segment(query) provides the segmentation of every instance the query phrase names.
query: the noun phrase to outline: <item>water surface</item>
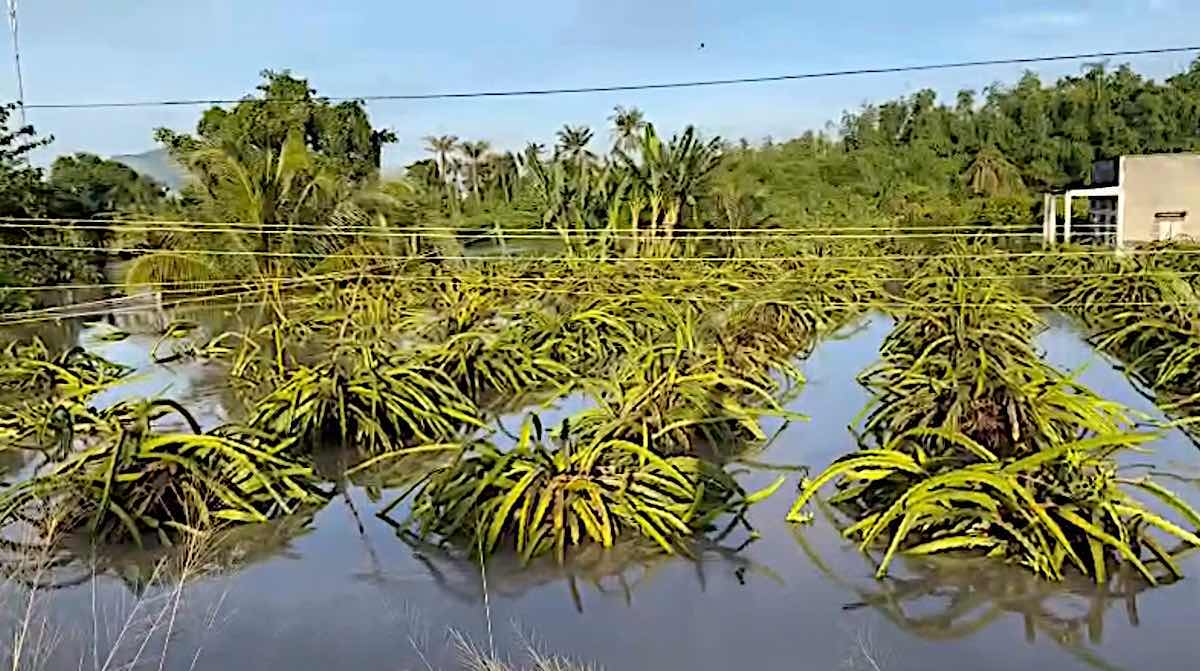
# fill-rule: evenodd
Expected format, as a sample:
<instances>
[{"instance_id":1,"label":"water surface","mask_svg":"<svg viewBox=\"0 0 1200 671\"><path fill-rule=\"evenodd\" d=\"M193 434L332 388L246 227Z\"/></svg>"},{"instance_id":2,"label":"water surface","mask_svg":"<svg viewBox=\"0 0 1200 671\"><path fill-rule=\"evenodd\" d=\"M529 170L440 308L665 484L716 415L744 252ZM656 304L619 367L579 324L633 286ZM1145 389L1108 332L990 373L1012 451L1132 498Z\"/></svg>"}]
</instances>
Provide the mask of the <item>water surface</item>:
<instances>
[{"instance_id":1,"label":"water surface","mask_svg":"<svg viewBox=\"0 0 1200 671\"><path fill-rule=\"evenodd\" d=\"M240 568L201 580L188 591L164 665L166 669L404 669L451 668L450 628L503 654L516 653L531 636L540 646L614 669L911 669L934 671L1095 668L1192 670L1200 651L1195 625L1200 606L1197 577L1151 590L1130 577L1102 588L1081 580L1052 585L1018 570L976 561L902 561L893 579L875 581L871 562L841 538L819 510L813 525L798 528L784 523L800 475L780 466L810 465L814 471L856 447L847 429L868 399L854 377L877 359L877 349L892 325L878 316L844 337L828 339L802 364L808 383L790 407L812 419L787 425L769 448L740 470L746 488L765 486L782 472L789 479L780 493L750 511L750 520L760 535L753 543L745 532L699 547L695 559L651 556L638 546L588 552L561 568L548 560L526 567L499 557L483 573L471 562L407 540L374 514L383 504L355 485L314 515L243 532L230 554L242 557ZM98 578L45 595L47 611L64 634L54 664L69 669L117 638L112 624L131 609L137 594L136 553L101 566ZM1038 339L1049 360L1112 400L1161 419L1161 413L1063 320ZM96 349L138 369L135 390L201 403L212 422L224 417L218 376L210 370L158 366L146 358L144 338ZM1135 459L1185 478L1165 482L1195 502L1199 500L1200 454L1184 434L1175 430ZM573 396L543 414L547 426L580 407L583 400ZM1185 575L1200 576L1200 561L1193 554L1182 563ZM156 640L144 655L156 669L162 643ZM515 432L521 418L508 417L505 426Z\"/></svg>"}]
</instances>

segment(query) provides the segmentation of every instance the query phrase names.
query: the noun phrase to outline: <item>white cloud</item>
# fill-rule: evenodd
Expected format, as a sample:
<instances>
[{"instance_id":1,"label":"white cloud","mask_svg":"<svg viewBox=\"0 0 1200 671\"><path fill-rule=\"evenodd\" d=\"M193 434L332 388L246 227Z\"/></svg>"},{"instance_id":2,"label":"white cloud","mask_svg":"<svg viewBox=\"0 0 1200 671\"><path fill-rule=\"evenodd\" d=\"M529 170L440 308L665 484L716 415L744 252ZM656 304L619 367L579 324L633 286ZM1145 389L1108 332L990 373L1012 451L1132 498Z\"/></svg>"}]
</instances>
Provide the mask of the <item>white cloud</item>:
<instances>
[{"instance_id":1,"label":"white cloud","mask_svg":"<svg viewBox=\"0 0 1200 671\"><path fill-rule=\"evenodd\" d=\"M992 23L1011 30L1026 31L1055 30L1080 27L1089 23L1091 18L1089 13L1084 11L1037 10L1025 12L1016 13L993 17Z\"/></svg>"}]
</instances>

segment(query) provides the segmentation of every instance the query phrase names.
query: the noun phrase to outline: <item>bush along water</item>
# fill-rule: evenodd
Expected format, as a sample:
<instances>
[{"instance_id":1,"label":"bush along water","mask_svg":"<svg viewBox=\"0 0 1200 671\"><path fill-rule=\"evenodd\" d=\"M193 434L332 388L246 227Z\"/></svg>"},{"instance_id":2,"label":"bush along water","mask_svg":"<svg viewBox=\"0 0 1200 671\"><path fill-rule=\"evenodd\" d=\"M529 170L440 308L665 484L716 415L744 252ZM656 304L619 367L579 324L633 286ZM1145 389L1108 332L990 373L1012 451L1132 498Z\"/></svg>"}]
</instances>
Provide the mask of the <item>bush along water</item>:
<instances>
[{"instance_id":1,"label":"bush along water","mask_svg":"<svg viewBox=\"0 0 1200 671\"><path fill-rule=\"evenodd\" d=\"M1093 346L1123 363L1127 373L1141 385L1154 393L1163 409L1182 418L1182 426L1195 435L1200 416L1200 297L1191 278L1191 262L1188 256L1141 254L1120 258L1104 257L1070 265L1079 270L1079 278L1072 281L1060 280L1054 288L1053 297L1057 304L1082 322Z\"/></svg>"},{"instance_id":2,"label":"bush along water","mask_svg":"<svg viewBox=\"0 0 1200 671\"><path fill-rule=\"evenodd\" d=\"M390 451L412 444L441 442L458 436L465 427L479 427L483 425L475 405L442 370L417 358L371 344L337 347L326 361L311 366L301 366L289 372L281 384L256 404L247 424L267 434L297 438L308 451L325 443L350 446L370 454Z\"/></svg>"},{"instance_id":3,"label":"bush along water","mask_svg":"<svg viewBox=\"0 0 1200 671\"><path fill-rule=\"evenodd\" d=\"M180 532L195 533L208 528L215 522L255 523L296 512L305 506L323 503L327 497L317 486L311 469L288 457L288 441L279 442L252 431L226 427L204 434L172 433L145 433L129 427L96 446L76 453L51 467L47 473L9 488L0 499L0 524L29 521L59 519L59 528L85 528L100 542L132 541L140 545L148 534L167 544Z\"/></svg>"},{"instance_id":4,"label":"bush along water","mask_svg":"<svg viewBox=\"0 0 1200 671\"><path fill-rule=\"evenodd\" d=\"M806 521L805 505L828 483L836 483L838 492L830 499L851 518L843 533L860 541L862 548L884 547L877 575L883 578L897 554L925 554L970 550L1019 564L1047 578L1060 579L1069 567L1103 581L1115 565L1129 563L1150 582L1179 575L1168 541L1200 546L1193 529L1200 525L1200 514L1155 482L1120 478L1113 456L1117 452L1146 443L1155 436L1128 431L1131 423L1123 408L1099 398L1042 361L1031 341L1040 324L1032 308L1009 286L979 277L982 268L963 266L961 261L944 261L929 266L908 285L913 301L898 313L898 324L883 344L881 363L864 373L860 380L876 396L867 410L860 451L840 459L805 485L788 518L794 522ZM1170 515L1159 514L1135 498L1133 491L1162 503Z\"/></svg>"},{"instance_id":5,"label":"bush along water","mask_svg":"<svg viewBox=\"0 0 1200 671\"><path fill-rule=\"evenodd\" d=\"M4 375L14 370L27 371L17 384L45 391L45 398L11 408L7 445L12 449L36 449L46 457L33 476L5 488L0 495L0 528L21 525L36 533L51 529L88 531L98 542L142 542L148 536L168 544L181 533L197 533L215 523L264 522L326 500L310 468L293 458L292 440L250 428L226 426L205 433L185 408L170 400L122 402L101 410L90 406L89 397L123 376L124 369L77 349L52 358L39 343L25 348L10 348L5 354ZM154 423L174 414L190 429L184 433L156 430Z\"/></svg>"},{"instance_id":6,"label":"bush along water","mask_svg":"<svg viewBox=\"0 0 1200 671\"><path fill-rule=\"evenodd\" d=\"M487 556L504 546L527 560L551 552L562 562L569 548L590 542L608 548L632 535L652 539L664 553L686 551L692 536L712 530L722 514L744 523L744 509L774 492L783 480L762 491L748 495L723 469L712 463L690 456L661 457L652 449L647 436L640 442L616 439L591 442L574 437L567 421L553 437L544 434L537 418L526 421L515 446L505 451L485 442L469 446L452 463L435 470L419 484L407 522L421 537L462 544L477 556ZM388 515L400 500L382 512Z\"/></svg>"},{"instance_id":7,"label":"bush along water","mask_svg":"<svg viewBox=\"0 0 1200 671\"><path fill-rule=\"evenodd\" d=\"M99 411L89 407L87 399L102 389L124 378L131 371L76 347L54 356L41 340L35 339L27 343L12 343L0 353L0 406L4 410L0 422L0 449L21 449L64 455L76 436L85 436L104 431L127 410L120 407Z\"/></svg>"}]
</instances>

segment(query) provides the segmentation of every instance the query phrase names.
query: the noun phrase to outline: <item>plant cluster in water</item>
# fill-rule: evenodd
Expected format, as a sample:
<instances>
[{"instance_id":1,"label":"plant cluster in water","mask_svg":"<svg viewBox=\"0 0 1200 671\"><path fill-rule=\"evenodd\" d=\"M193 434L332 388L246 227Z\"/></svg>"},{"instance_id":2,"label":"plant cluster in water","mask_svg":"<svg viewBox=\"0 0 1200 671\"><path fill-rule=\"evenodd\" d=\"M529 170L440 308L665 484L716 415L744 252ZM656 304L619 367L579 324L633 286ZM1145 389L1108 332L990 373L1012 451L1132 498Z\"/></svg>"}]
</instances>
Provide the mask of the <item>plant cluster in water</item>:
<instances>
[{"instance_id":1,"label":"plant cluster in water","mask_svg":"<svg viewBox=\"0 0 1200 671\"><path fill-rule=\"evenodd\" d=\"M960 252L913 270L826 260L763 262L605 264L585 260L500 262L444 271L435 264L412 267L427 280L408 285L348 276L289 304L267 284L267 306L252 320L187 353L224 362L243 407L236 422L206 431L177 403L128 401L98 412L88 398L126 372L77 350L56 358L37 343L4 351L0 382L25 396L2 429L7 445L43 450L47 462L38 473L8 488L0 499L0 522L34 525L73 510L73 526L109 541L196 533L215 522L259 522L323 503L329 496L313 464L332 445L360 455L348 477L376 475L409 488L379 512L386 518L406 506L405 526L425 541L461 547L476 557L509 550L526 559L551 553L561 561L574 546L645 539L664 552L686 551L692 537L745 522L745 508L776 491L744 492L721 462L766 440L758 421L765 415L795 420L783 404L804 382L793 361L808 354L816 340L877 300L899 320L882 349L882 361L860 377L875 397L859 430L863 447L806 484L789 518L803 521L805 504L829 481L839 485L833 501L851 517L845 533L883 551L878 574L883 576L898 553L982 552L1056 579L1075 569L1102 580L1116 565L1130 564L1150 582L1179 575L1167 538L1199 545L1200 514L1153 481L1120 478L1113 456L1154 438L1136 431L1126 409L1102 399L1043 361L1031 342L1042 325L1029 297L995 278L991 260L967 264ZM534 415L509 447L484 434L498 415L571 392L583 394L592 404L548 433ZM189 432L160 430L169 416L181 417ZM903 286L880 284L884 272L911 277ZM1145 506L1132 491L1162 503L1165 511Z\"/></svg>"},{"instance_id":2,"label":"plant cluster in water","mask_svg":"<svg viewBox=\"0 0 1200 671\"><path fill-rule=\"evenodd\" d=\"M76 351L54 362L44 350L9 348L4 359L7 383L37 390L43 399L12 422L5 436L12 447L43 449L49 440L57 447L37 474L7 489L0 501L0 523L27 525L73 512L71 526L111 541L194 533L214 522L259 522L323 502L329 496L313 469L313 459L331 446L355 450L363 460L352 472L408 468L417 482L409 523L424 536L492 552L506 547L528 558L552 550L561 560L571 546L643 537L667 553L686 548L689 537L712 530L718 516L745 524L744 508L775 490L746 495L719 462L766 439L758 423L763 415L790 417L782 401L803 382L791 359L806 354L821 332L843 323L853 311L831 304L830 289L849 270L828 264L806 270L793 265L754 275L735 265L621 266L512 261L443 278L432 273L424 289L364 280L341 282L317 291L299 308L275 300L259 321L222 334L186 354L223 360L244 407L235 423L204 431L186 409L167 401L123 402L97 412L88 400L120 371L72 385L73 365L105 371L101 361ZM511 448L498 448L478 436L498 413L574 390L594 403L550 437L538 429ZM539 291L555 275L570 292ZM187 432L164 431L170 415L190 427ZM680 284L694 287L684 299L671 296Z\"/></svg>"},{"instance_id":3,"label":"plant cluster in water","mask_svg":"<svg viewBox=\"0 0 1200 671\"><path fill-rule=\"evenodd\" d=\"M825 483L836 480L840 491L831 499L853 518L844 533L859 539L864 549L880 544L886 549L877 570L883 576L897 553L920 554L970 549L1015 562L1051 579L1061 579L1067 564L1103 582L1114 564L1129 563L1153 584L1164 574L1179 577L1172 550L1155 537L1158 532L1189 545L1200 545L1200 539L1183 525L1200 526L1200 515L1179 498L1153 482L1118 478L1114 454L1154 438L1134 431L1125 410L1099 398L1043 361L1031 342L1040 323L1032 308L1009 286L979 277L987 269L955 260L929 265L907 286L912 305L898 314L898 324L882 346L883 361L860 378L875 397L865 417L863 450L839 460L806 485L788 518L804 521L803 507ZM1184 521L1182 526L1141 503L1128 490L1151 495Z\"/></svg>"}]
</instances>

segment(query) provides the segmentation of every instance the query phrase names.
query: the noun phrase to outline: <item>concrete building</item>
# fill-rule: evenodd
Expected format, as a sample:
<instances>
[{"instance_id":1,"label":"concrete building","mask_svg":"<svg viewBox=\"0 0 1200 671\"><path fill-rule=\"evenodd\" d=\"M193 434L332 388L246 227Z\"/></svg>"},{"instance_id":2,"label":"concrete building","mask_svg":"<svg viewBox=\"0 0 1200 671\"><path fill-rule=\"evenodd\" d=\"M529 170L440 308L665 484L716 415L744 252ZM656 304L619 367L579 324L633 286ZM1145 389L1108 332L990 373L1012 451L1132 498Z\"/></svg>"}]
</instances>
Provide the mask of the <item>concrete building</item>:
<instances>
[{"instance_id":1,"label":"concrete building","mask_svg":"<svg viewBox=\"0 0 1200 671\"><path fill-rule=\"evenodd\" d=\"M1156 155L1124 156L1114 160L1097 162L1093 168L1091 187L1067 190L1062 196L1064 213L1061 229L1064 242L1087 240L1121 247L1127 244L1184 238L1200 240L1200 154L1160 154ZM1052 242L1058 237L1057 194L1046 194L1043 231L1047 241ZM1086 221L1072 220L1072 203L1079 198L1087 198L1089 215Z\"/></svg>"}]
</instances>

